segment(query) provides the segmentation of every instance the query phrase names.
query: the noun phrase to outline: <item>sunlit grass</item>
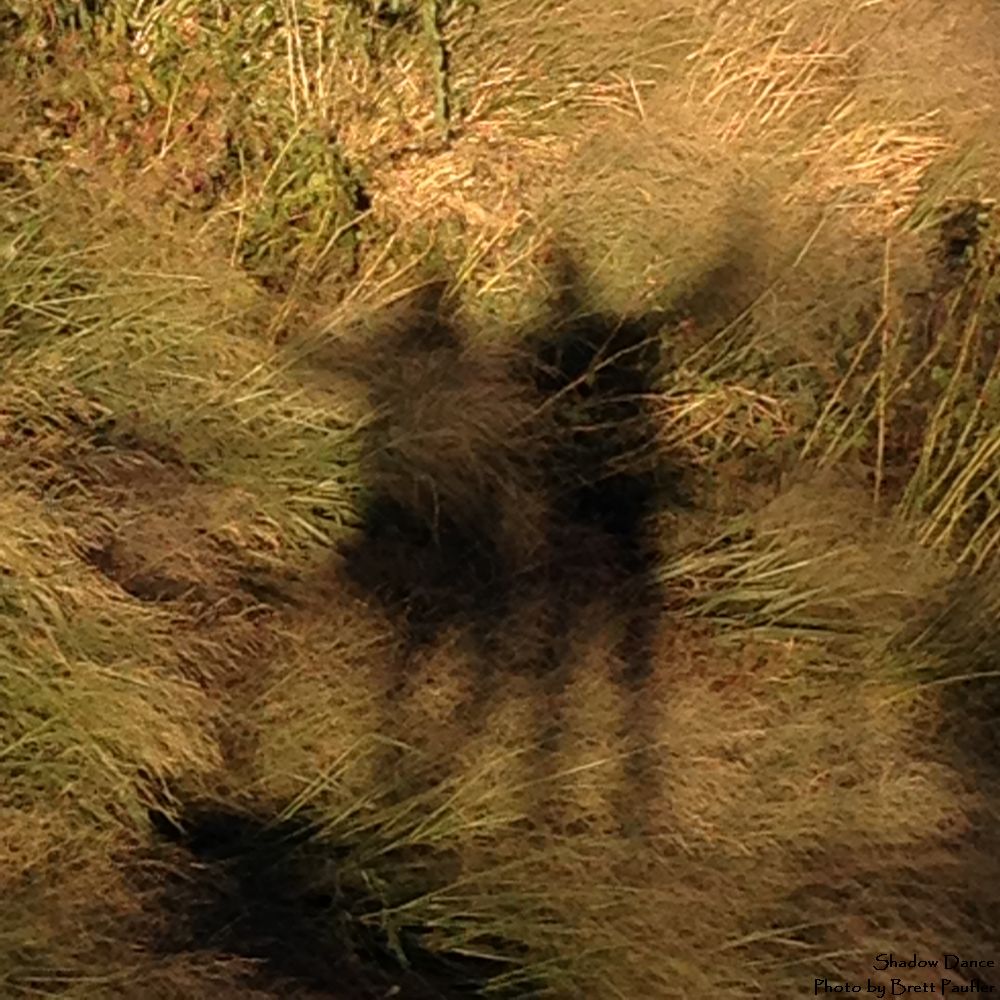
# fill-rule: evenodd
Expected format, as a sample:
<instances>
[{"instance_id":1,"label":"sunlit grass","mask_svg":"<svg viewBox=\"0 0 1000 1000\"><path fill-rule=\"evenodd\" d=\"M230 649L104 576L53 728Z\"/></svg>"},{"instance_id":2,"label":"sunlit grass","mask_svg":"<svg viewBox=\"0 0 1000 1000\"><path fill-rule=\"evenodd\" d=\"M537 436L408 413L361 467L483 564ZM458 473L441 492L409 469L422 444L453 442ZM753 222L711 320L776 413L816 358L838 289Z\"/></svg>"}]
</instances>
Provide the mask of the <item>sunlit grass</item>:
<instances>
[{"instance_id":1,"label":"sunlit grass","mask_svg":"<svg viewBox=\"0 0 1000 1000\"><path fill-rule=\"evenodd\" d=\"M0 799L0 991L15 996L275 996L240 958L214 952L155 955L158 878L147 879L150 805L180 819L189 797L267 815L272 826L309 821L317 891L340 893L329 933L402 971L415 942L429 954L496 960L483 995L617 998L795 996L818 975L855 979L881 949L986 953L992 930L966 905L991 861L964 835L992 821L991 778L955 749L986 736L1000 590L1000 373L993 64L972 4L955 4L955 30L922 2L678 3L666 6L420 0L38 3L0 4L5 119L0 129ZM549 407L511 376L523 345L511 342L559 300L558 260L577 266L588 309L630 317L658 307L664 366L644 400L660 449L691 479L695 510L661 510L651 526L657 618L643 639L651 671L640 692L618 682L636 623L598 582L580 607L517 595L499 633L484 640L457 621L423 645L345 581L335 544L355 537L372 492L383 492L432 523L442 504L490 524L516 568L544 557L553 512L539 495ZM432 357L395 341L383 308L445 273L444 307L476 328L466 344ZM560 685L514 668L543 658L554 632L566 637ZM178 848L156 871L193 877Z\"/></svg>"}]
</instances>

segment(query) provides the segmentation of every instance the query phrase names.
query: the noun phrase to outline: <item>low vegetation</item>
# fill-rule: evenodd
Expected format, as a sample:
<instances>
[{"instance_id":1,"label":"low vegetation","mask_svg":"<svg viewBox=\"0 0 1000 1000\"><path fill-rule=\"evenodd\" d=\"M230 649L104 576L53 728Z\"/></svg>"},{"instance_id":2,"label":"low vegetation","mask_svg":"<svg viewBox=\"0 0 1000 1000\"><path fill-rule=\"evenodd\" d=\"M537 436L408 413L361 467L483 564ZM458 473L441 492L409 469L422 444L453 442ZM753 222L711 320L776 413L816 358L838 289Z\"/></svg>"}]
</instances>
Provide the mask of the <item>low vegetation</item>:
<instances>
[{"instance_id":1,"label":"low vegetation","mask_svg":"<svg viewBox=\"0 0 1000 1000\"><path fill-rule=\"evenodd\" d=\"M317 0L0 0L0 896L0 994L6 997L604 998L789 997L813 993L815 982L921 986L926 969L875 969L878 953L994 960L1000 621L1000 106L1000 17L974 0L744 2ZM954 985L990 982L987 971L954 969Z\"/></svg>"}]
</instances>

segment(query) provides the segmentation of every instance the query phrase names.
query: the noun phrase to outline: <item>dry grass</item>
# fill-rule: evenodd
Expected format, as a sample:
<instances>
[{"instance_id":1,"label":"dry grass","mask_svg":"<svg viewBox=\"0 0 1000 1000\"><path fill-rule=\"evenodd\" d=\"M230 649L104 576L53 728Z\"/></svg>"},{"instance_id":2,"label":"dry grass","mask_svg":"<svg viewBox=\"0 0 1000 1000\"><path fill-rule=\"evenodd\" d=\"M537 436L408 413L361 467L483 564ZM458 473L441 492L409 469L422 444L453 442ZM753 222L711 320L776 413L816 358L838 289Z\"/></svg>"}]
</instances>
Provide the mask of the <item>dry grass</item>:
<instances>
[{"instance_id":1,"label":"dry grass","mask_svg":"<svg viewBox=\"0 0 1000 1000\"><path fill-rule=\"evenodd\" d=\"M407 660L388 630L358 607L325 625L336 645L323 644L314 631L288 636L293 654L262 701L261 789L318 811L339 841L362 844L358 861L380 872L380 861L404 869L424 852L460 859L462 877L383 911L434 930L440 942L496 937L524 941L528 970L550 966L559 986L570 995L792 995L833 950L847 948L835 965L854 979L864 971L887 931L854 929L845 945L846 911L831 924L823 887L858 882L886 921L897 906L935 939L949 913L910 898L916 888L900 870L958 862L948 851L970 828L979 799L948 762L913 751L941 724L935 698L914 691L911 663L889 652L939 570L914 566L911 546L893 552L860 532L856 544L843 540L843 520L824 527L811 517L797 534L780 504L763 521L784 530L764 547L774 561L761 564L751 549L730 551L726 562L742 575L718 578L706 552L673 586L689 594L689 614L719 621L718 602L727 601L724 624L737 631L735 646L721 645L676 622L664 626L647 686L647 747L635 749L629 695L613 680L619 642L614 621L593 608L578 612L566 683L554 697L544 681L509 677L486 707L476 706L482 668L455 635ZM839 583L820 565L827 556L849 567ZM809 495L797 494L783 506L808 510ZM556 718L560 727L554 748L544 731ZM573 963L566 962L566 936L578 943ZM841 511L866 503L845 492ZM830 634L810 631L828 613Z\"/></svg>"},{"instance_id":2,"label":"dry grass","mask_svg":"<svg viewBox=\"0 0 1000 1000\"><path fill-rule=\"evenodd\" d=\"M1000 536L996 87L1000 66L996 12L986 3L874 0L719 3L367 2L22 4L0 5L2 140L0 184L0 770L0 991L15 996L311 996L310 986L265 983L238 944L157 954L182 919L159 898L179 872L195 893L219 875L215 862L152 846L149 806L180 817L188 797L266 813L273 828L311 820L315 889L337 897L314 951L347 945L402 974L406 950L501 962L489 988L515 997L780 997L798 995L819 975L864 982L877 951L989 955L995 918L980 890L991 882L996 780L988 765ZM332 547L359 539L376 496L437 527L440 511L499 542L504 570L520 581L563 565L543 461L557 433L526 380L520 334L544 324L566 258L580 270L579 308L629 317L662 306L663 371L643 390L658 446L691 477L697 511L657 511L648 584L657 601L652 623L632 612L607 565L568 562L579 579L514 592L500 624L455 615L418 643L401 609L361 587ZM430 347L406 341L408 292L443 273L450 276L437 305L474 331ZM620 679L638 655L650 668L638 691Z\"/></svg>"}]
</instances>

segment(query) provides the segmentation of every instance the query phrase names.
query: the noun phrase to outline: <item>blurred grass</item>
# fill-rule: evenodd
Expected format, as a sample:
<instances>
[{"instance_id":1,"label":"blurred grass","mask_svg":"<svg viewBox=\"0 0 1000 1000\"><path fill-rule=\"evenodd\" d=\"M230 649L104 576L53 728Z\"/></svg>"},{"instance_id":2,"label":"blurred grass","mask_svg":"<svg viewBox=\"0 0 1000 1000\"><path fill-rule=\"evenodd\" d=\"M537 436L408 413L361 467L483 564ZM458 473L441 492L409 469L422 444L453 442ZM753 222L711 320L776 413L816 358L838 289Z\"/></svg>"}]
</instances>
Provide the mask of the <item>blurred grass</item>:
<instances>
[{"instance_id":1,"label":"blurred grass","mask_svg":"<svg viewBox=\"0 0 1000 1000\"><path fill-rule=\"evenodd\" d=\"M275 822L319 816L316 851L341 850L341 884L359 940L376 931L399 960L407 934L434 953L498 957L510 967L490 988L557 997L792 996L816 975L854 979L885 948L987 954L992 925L967 903L990 860L965 834L992 822L991 776L954 756L955 731L995 674L1000 492L995 59L981 6L956 3L951 28L929 2L585 4L403 0L130 3L6 0L0 13L0 319L0 892L0 988L12 996L262 996L239 960L220 954L155 955L134 870L150 840L146 806L181 810L172 790L277 805ZM641 717L615 681L628 628L603 596L568 612L567 685L555 694L534 678L506 676L482 707L482 654L458 628L414 654L379 610L348 598L326 551L359 527L373 468L365 431L388 419L342 370L320 371L323 349L356 349L355 327L372 325L368 381L408 389L419 430L465 416L467 433L439 455L415 433L374 459L400 495L425 472L451 496L509 488L523 442L510 428L522 411L488 379L447 396L445 373L379 362L377 311L429 276L453 274L445 299L487 344L532 327L559 290L556 260L567 256L580 266L590 309L632 315L659 306L666 368L649 401L661 447L690 471L699 509L658 519L656 581L664 596ZM526 662L550 619L526 605L496 655ZM511 524L535 526L539 512L520 505ZM563 727L556 751L541 735L554 719Z\"/></svg>"}]
</instances>

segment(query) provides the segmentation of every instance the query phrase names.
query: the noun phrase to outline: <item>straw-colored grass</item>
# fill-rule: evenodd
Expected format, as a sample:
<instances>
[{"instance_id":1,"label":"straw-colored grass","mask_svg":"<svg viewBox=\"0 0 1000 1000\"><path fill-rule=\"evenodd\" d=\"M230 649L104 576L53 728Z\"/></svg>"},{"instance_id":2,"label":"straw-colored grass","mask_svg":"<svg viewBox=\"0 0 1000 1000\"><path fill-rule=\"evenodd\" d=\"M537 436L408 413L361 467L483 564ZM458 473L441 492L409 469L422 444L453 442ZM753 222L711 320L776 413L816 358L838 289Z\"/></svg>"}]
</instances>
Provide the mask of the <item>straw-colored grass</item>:
<instances>
[{"instance_id":1,"label":"straw-colored grass","mask_svg":"<svg viewBox=\"0 0 1000 1000\"><path fill-rule=\"evenodd\" d=\"M306 877L288 893L333 900L289 951L345 954L344 974L406 997L423 959L491 963L476 996L790 998L822 978L865 983L877 952L989 958L997 780L991 738L1000 548L997 16L985 3L900 0L615 3L415 0L9 3L0 16L0 554L0 993L14 997L342 997L348 986L304 981L269 941L196 940L212 892L237 892L229 917L261 916L273 902L191 836L162 837L204 802L280 832L307 821ZM555 497L584 486L550 456L590 434L590 409L539 396L530 351L587 313L633 319L656 307L661 361L637 401L659 454L682 472L691 504L650 511L640 585L617 567L612 539L585 565ZM356 568L378 506L406 511L430 537L487 535L504 601L451 613L417 636L414 608L376 577L421 565ZM617 473L644 475L619 428L603 428ZM439 592L465 587L464 564L451 555ZM600 392L600 358L566 392ZM422 317L409 303L431 278L441 292ZM275 906L294 931L298 899ZM261 869L284 872L285 845ZM456 330L425 330L443 312Z\"/></svg>"},{"instance_id":2,"label":"straw-colored grass","mask_svg":"<svg viewBox=\"0 0 1000 1000\"><path fill-rule=\"evenodd\" d=\"M913 750L938 726L939 707L912 684L922 646L898 639L938 569L913 567L913 549L893 551L870 539L826 548L843 524L796 529L778 509L761 542L692 554L671 567L667 593L676 592L686 614L735 631L739 644L720 645L675 619L658 642L653 677L646 686L648 747L634 747L629 696L615 682L615 628L598 633L584 614L575 625L567 685L553 700L543 681L509 678L487 709L476 709L476 662L450 637L425 658L406 660L377 620L365 625L361 609L329 620L333 647L304 632L288 637L294 655L262 700L261 788L319 814L337 842L353 844L366 883L386 886L380 919L421 925L442 946L486 947L498 937L522 943L526 969L548 969L559 995L737 996L764 987L773 995L793 995L808 967L825 968L834 950L843 976L859 976L882 938L830 922L822 886L860 882L879 887L878 918L892 921L894 909L917 906L898 870L942 864L945 848L969 829L977 799L949 763ZM429 882L402 900L392 900L393 875L414 863ZM424 866L428 853L460 862L461 876L435 888ZM924 905L915 920L933 936L950 917ZM543 733L554 717L561 724L556 748L544 743ZM827 559L845 570L840 578L823 567Z\"/></svg>"}]
</instances>

